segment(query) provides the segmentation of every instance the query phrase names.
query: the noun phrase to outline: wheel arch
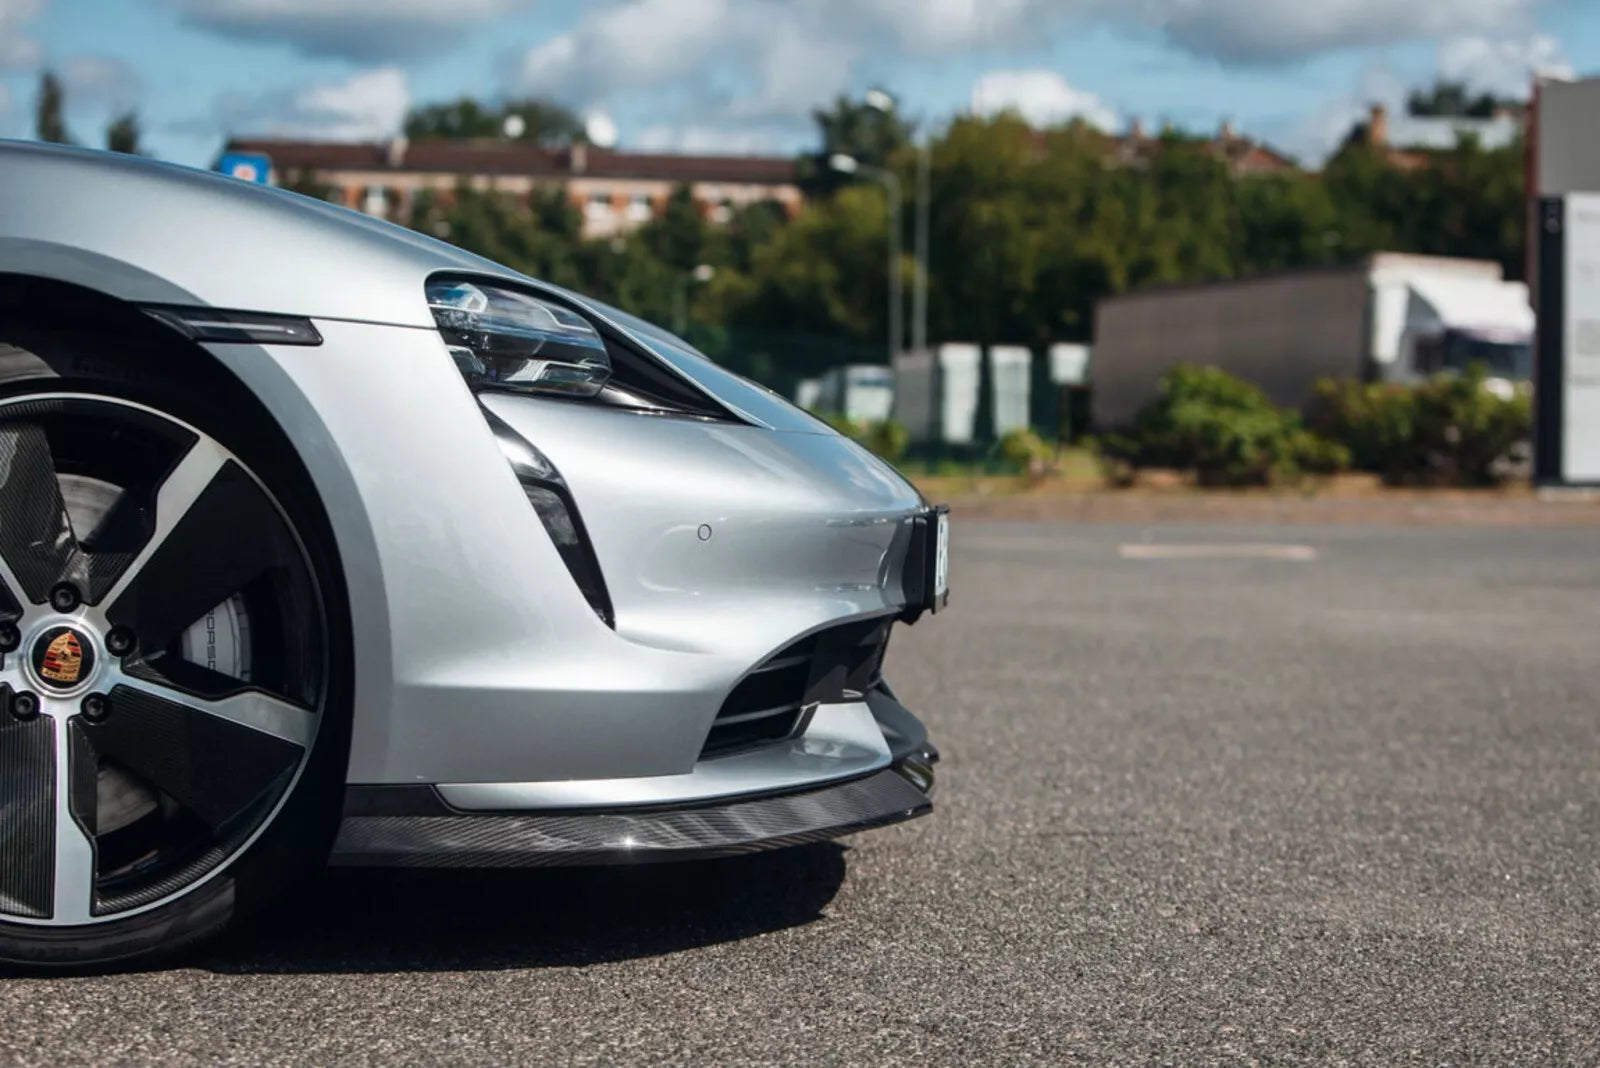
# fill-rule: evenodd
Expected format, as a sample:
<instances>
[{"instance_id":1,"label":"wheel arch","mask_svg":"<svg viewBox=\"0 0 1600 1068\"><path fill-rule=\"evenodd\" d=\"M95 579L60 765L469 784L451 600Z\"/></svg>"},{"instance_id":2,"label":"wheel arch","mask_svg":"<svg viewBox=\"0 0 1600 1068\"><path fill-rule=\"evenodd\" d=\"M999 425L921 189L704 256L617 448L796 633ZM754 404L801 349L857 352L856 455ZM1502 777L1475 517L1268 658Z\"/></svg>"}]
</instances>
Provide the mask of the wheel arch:
<instances>
[{"instance_id":1,"label":"wheel arch","mask_svg":"<svg viewBox=\"0 0 1600 1068\"><path fill-rule=\"evenodd\" d=\"M92 287L46 275L0 269L0 391L38 379L57 379L63 387L99 380L117 380L137 390L149 389L148 401L160 402L159 389L141 381L150 378L203 382L206 399L249 423L251 432L268 436L293 477L299 481L313 521L332 555L322 595L335 621L336 663L389 662L388 643L371 640L387 631L371 629L375 618L387 621L386 605L368 596L360 613L352 600L351 559L375 559L372 533L362 509L336 506L337 502L359 500L355 479L308 398L295 385L293 377L268 350L252 344L202 345L146 314L135 303ZM114 337L117 353L83 361L80 354L86 339ZM354 649L358 633L367 635L373 648ZM352 705L359 718L363 703L358 692ZM358 630L357 614L366 616Z\"/></svg>"}]
</instances>

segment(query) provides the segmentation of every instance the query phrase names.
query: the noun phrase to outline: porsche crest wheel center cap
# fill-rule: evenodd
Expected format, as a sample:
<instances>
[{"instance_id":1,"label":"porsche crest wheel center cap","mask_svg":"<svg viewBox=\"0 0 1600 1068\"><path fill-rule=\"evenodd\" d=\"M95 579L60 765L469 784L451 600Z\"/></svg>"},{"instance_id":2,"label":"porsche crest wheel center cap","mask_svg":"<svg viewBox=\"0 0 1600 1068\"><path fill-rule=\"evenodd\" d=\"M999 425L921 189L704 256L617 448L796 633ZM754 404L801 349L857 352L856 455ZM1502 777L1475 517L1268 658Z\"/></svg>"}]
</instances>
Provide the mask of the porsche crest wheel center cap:
<instances>
[{"instance_id":1,"label":"porsche crest wheel center cap","mask_svg":"<svg viewBox=\"0 0 1600 1068\"><path fill-rule=\"evenodd\" d=\"M30 654L30 666L41 687L57 693L66 693L77 689L92 676L96 655L92 643L85 633L70 625L57 625L45 629L34 639Z\"/></svg>"}]
</instances>

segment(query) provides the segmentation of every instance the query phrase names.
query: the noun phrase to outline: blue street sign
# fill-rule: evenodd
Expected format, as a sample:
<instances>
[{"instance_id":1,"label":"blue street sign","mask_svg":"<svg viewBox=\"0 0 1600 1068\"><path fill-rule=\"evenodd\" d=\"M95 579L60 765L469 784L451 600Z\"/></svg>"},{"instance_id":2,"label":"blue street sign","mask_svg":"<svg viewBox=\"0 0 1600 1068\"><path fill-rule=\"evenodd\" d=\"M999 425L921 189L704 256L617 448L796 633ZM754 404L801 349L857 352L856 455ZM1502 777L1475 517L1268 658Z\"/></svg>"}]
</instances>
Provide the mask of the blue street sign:
<instances>
[{"instance_id":1,"label":"blue street sign","mask_svg":"<svg viewBox=\"0 0 1600 1068\"><path fill-rule=\"evenodd\" d=\"M242 180L262 184L268 184L272 160L267 155L253 153L226 153L219 159L216 170Z\"/></svg>"}]
</instances>

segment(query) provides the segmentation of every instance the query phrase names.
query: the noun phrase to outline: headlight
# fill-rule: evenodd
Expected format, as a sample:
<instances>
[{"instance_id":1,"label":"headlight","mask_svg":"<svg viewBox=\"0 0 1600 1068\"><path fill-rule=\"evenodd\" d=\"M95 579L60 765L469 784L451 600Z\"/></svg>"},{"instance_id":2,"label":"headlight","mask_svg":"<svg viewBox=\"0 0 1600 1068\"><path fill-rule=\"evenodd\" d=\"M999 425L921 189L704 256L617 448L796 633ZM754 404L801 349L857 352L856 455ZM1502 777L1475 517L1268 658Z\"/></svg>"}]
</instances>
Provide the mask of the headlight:
<instances>
[{"instance_id":1,"label":"headlight","mask_svg":"<svg viewBox=\"0 0 1600 1068\"><path fill-rule=\"evenodd\" d=\"M607 346L591 323L570 310L511 289L457 280L430 280L426 287L427 300L440 330L462 374L472 387L586 397L598 394L612 374Z\"/></svg>"}]
</instances>

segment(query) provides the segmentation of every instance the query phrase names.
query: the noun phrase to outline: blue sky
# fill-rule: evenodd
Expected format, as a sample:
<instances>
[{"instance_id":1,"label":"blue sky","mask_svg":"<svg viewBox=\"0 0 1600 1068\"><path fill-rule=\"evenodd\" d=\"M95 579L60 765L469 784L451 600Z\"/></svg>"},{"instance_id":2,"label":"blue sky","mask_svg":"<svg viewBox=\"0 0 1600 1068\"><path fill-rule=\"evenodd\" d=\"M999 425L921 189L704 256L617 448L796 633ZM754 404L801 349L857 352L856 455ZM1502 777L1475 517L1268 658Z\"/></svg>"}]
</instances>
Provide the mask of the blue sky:
<instances>
[{"instance_id":1,"label":"blue sky","mask_svg":"<svg viewBox=\"0 0 1600 1068\"><path fill-rule=\"evenodd\" d=\"M155 155L206 166L228 134L372 139L390 135L410 105L458 96L540 95L613 119L624 147L716 151L794 151L810 143L809 110L835 96L881 85L897 93L905 110L935 124L963 110L1014 107L1040 122L1080 115L1112 129L1136 120L1209 131L1223 121L1315 162L1374 100L1398 106L1408 88L1442 75L1498 92L1523 95L1532 72L1600 74L1600 3L1595 0L590 0L0 0L0 136L30 136L38 73L48 65L67 83L69 128L81 143L100 144L109 115L136 107Z\"/></svg>"}]
</instances>

